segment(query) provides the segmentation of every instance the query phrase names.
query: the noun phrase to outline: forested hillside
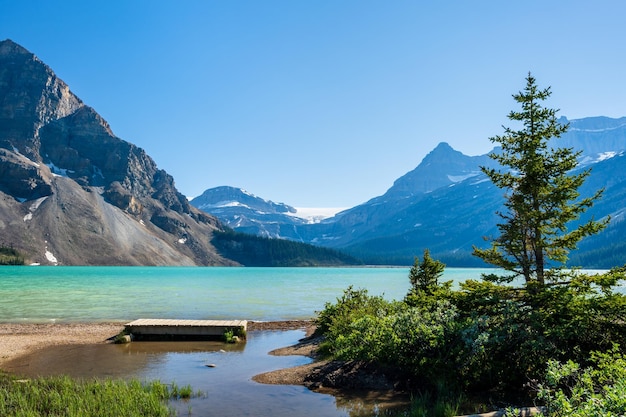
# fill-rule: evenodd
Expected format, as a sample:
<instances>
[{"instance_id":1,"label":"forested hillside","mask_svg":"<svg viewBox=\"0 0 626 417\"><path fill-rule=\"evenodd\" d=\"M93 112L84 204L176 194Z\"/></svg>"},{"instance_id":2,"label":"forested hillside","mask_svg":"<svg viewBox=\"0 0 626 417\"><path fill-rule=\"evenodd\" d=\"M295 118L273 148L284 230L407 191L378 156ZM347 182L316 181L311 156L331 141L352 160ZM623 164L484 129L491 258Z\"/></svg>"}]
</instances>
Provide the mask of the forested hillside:
<instances>
[{"instance_id":1,"label":"forested hillside","mask_svg":"<svg viewBox=\"0 0 626 417\"><path fill-rule=\"evenodd\" d=\"M297 242L281 239L266 238L232 231L214 233L212 242L220 254L225 257L236 261L245 266L282 267L327 266L356 265L361 264L359 260L335 250Z\"/></svg>"}]
</instances>

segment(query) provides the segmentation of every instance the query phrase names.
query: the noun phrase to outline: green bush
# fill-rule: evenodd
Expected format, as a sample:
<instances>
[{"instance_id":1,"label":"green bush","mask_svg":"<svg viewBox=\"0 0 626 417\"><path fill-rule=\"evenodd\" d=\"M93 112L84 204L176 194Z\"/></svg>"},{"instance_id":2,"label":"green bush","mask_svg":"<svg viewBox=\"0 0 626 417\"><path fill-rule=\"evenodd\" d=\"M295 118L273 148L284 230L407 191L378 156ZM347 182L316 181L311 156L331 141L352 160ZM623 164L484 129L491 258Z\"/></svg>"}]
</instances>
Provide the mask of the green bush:
<instances>
[{"instance_id":1,"label":"green bush","mask_svg":"<svg viewBox=\"0 0 626 417\"><path fill-rule=\"evenodd\" d=\"M610 350L604 353L598 352L592 353L591 358L592 366L583 369L577 362L569 361L562 363L554 360L550 361L543 382L537 386L537 398L545 404L544 412L539 416L560 417L601 417L622 416L626 414L626 360L616 345Z\"/></svg>"},{"instance_id":2,"label":"green bush","mask_svg":"<svg viewBox=\"0 0 626 417\"><path fill-rule=\"evenodd\" d=\"M336 303L326 303L324 309L318 313L315 322L318 334L323 334L331 338L335 336L347 333L351 326L353 321L366 315L377 316L383 316L390 312L394 305L380 296L369 296L367 290L363 289L355 289L351 286L346 289L341 297L337 299Z\"/></svg>"},{"instance_id":3,"label":"green bush","mask_svg":"<svg viewBox=\"0 0 626 417\"><path fill-rule=\"evenodd\" d=\"M450 348L459 331L456 308L447 301L440 301L428 308L412 307L404 303L386 301L380 297L368 296L366 291L349 288L335 304L326 304L326 308L319 314L318 322L323 323L325 338L321 348L327 354L341 360L357 360L377 363L398 368L409 374L419 375L420 385L435 385L445 377L455 372L453 364L456 352Z\"/></svg>"},{"instance_id":4,"label":"green bush","mask_svg":"<svg viewBox=\"0 0 626 417\"><path fill-rule=\"evenodd\" d=\"M570 281L538 288L527 286L521 288L485 281L466 281L454 292L447 283L440 283L436 280L412 280L412 287L402 303L368 295L367 291L348 288L335 303L327 303L317 318L318 332L325 336L321 352L338 359L365 361L398 368L405 372L415 388L437 390L439 386L447 386L451 391L462 390L469 394L485 395L504 401L532 401L536 393L528 387L529 380L541 381L545 374L546 364L553 360L564 362L570 360L585 366L590 366L594 351L607 351L613 347L613 343L626 339L626 296L613 290L623 277L624 268L617 268L605 274L596 275L572 274Z\"/></svg>"},{"instance_id":5,"label":"green bush","mask_svg":"<svg viewBox=\"0 0 626 417\"><path fill-rule=\"evenodd\" d=\"M503 392L516 392L530 379L540 379L549 360L565 361L570 360L587 365L593 351L604 351L612 347L613 342L623 340L626 336L626 297L612 290L619 275L613 271L597 276L578 275L568 283L546 287L537 292L484 282L469 281L462 284L460 290L454 294L454 302L458 307L463 325L463 355L459 372L468 383L468 388L476 390L498 389Z\"/></svg>"}]
</instances>

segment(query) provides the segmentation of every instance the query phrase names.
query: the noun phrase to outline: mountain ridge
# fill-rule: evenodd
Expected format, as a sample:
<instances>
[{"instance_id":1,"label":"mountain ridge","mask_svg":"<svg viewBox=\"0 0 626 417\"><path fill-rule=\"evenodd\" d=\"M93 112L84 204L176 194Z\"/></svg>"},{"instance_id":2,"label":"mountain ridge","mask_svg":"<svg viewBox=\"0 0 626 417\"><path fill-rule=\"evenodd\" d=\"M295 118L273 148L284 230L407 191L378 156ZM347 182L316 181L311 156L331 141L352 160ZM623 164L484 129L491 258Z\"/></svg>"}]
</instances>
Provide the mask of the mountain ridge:
<instances>
[{"instance_id":1,"label":"mountain ridge","mask_svg":"<svg viewBox=\"0 0 626 417\"><path fill-rule=\"evenodd\" d=\"M166 265L233 266L237 265L330 266L359 261L329 248L317 248L293 242L283 243L235 233L215 217L194 207L176 188L173 177L160 168L143 149L116 136L105 119L73 93L65 82L56 76L53 70L28 50L10 40L0 41L0 246L23 255L27 263L43 265ZM293 214L294 208L271 203L274 212ZM246 254L236 248L245 248Z\"/></svg>"},{"instance_id":2,"label":"mountain ridge","mask_svg":"<svg viewBox=\"0 0 626 417\"><path fill-rule=\"evenodd\" d=\"M425 156L416 168L397 179L384 194L324 219L304 219L297 216L297 209L283 203L275 203L231 187L222 187L220 200L202 203L207 210L223 210L217 217L197 208L176 189L173 177L158 167L144 150L115 136L108 123L93 109L72 93L68 85L32 53L10 40L0 41L0 245L13 247L27 254L29 262L42 264L91 265L238 265L237 261L224 257L213 243L214 233L228 234L229 227L272 238L281 238L343 250L370 263L410 264L426 247L445 261L472 263L471 246L480 242L480 237L493 233L503 194L491 185L479 168L495 163L487 155L467 156L443 142ZM600 116L561 122L570 124L570 130L554 144L582 150L580 166L593 168L584 190L606 187L605 195L588 214L599 218L610 215L615 219L601 235L582 242L579 257L589 264L599 257L623 260L626 247L619 239L626 231L623 202L626 197L626 156L626 117L615 119ZM239 245L234 238L227 237L221 244ZM257 241L246 243L259 248Z\"/></svg>"},{"instance_id":3,"label":"mountain ridge","mask_svg":"<svg viewBox=\"0 0 626 417\"><path fill-rule=\"evenodd\" d=\"M385 193L315 224L288 226L273 224L274 228L281 231L280 237L340 249L371 264L409 264L426 248L449 264L457 266L485 266L480 260L472 256L472 246L483 244L483 236L498 235L496 224L501 220L495 213L503 208L502 190L497 189L480 170L481 166L496 167L495 163L488 155L466 156L443 141L422 159L416 168L397 179ZM586 265L607 267L608 263L592 258L590 252L598 253L597 245L601 242L605 249L620 247L619 236L626 223L619 220L624 218L624 210L618 205L626 196L626 179L622 173L626 171L626 118L595 117L568 121L564 116L559 122L570 123L571 130L558 139L554 139L553 146L570 147L582 151L579 161L580 169L591 168L591 174L581 191L582 195L591 195L596 189L607 188L604 197L585 215L599 218L610 215L614 218L605 232L581 242L581 251L572 253L572 261L583 260ZM618 256L622 263L626 263L626 258ZM500 148L496 147L489 153L498 152ZM254 233L253 228L248 228L247 233Z\"/></svg>"},{"instance_id":4,"label":"mountain ridge","mask_svg":"<svg viewBox=\"0 0 626 417\"><path fill-rule=\"evenodd\" d=\"M144 150L115 136L107 122L93 109L72 93L68 85L55 75L53 70L26 49L10 40L0 41L0 227L3 245L14 247L27 255L29 262L40 264L97 265L233 265L238 263L220 256L210 242L213 231L225 229L215 217L194 208L175 187L173 178L157 166Z\"/></svg>"}]
</instances>

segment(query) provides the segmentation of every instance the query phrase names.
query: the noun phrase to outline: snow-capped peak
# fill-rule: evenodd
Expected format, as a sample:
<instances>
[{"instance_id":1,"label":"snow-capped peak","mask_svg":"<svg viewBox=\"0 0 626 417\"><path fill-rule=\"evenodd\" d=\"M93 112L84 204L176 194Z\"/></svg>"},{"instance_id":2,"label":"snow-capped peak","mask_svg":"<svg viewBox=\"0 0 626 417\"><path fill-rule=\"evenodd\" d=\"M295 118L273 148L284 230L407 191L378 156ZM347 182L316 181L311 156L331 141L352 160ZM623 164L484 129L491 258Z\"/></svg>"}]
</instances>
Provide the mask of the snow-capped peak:
<instances>
[{"instance_id":1,"label":"snow-capped peak","mask_svg":"<svg viewBox=\"0 0 626 417\"><path fill-rule=\"evenodd\" d=\"M287 213L291 216L300 218L305 220L309 223L318 223L323 220L334 216L338 213L347 209L348 208L296 208L296 213Z\"/></svg>"}]
</instances>

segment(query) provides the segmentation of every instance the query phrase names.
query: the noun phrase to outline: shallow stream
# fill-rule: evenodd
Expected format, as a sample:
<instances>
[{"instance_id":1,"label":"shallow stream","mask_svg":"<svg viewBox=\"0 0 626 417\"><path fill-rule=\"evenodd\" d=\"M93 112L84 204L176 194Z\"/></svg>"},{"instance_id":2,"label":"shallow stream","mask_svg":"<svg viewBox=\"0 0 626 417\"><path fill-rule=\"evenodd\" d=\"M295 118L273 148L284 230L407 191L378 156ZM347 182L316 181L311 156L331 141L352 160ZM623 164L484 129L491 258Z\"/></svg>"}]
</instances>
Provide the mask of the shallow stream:
<instances>
[{"instance_id":1,"label":"shallow stream","mask_svg":"<svg viewBox=\"0 0 626 417\"><path fill-rule=\"evenodd\" d=\"M54 346L15 360L4 367L7 371L27 377L58 375L68 375L80 378L134 378L144 381L159 380L165 383L174 382L180 387L190 384L194 391L200 391L202 395L187 401L173 401L169 404L174 407L180 416L274 416L278 417L311 416L371 416L391 405L397 406L396 402L387 404L378 398L361 393L346 393L336 396L313 392L302 386L266 385L252 381L253 376L265 372L309 363L311 359L301 356L275 356L267 354L272 350L294 344L305 335L301 330L284 331L254 331L249 333L247 342L239 344L228 344L220 342L134 342L124 345L105 344L77 346Z\"/></svg>"}]
</instances>

